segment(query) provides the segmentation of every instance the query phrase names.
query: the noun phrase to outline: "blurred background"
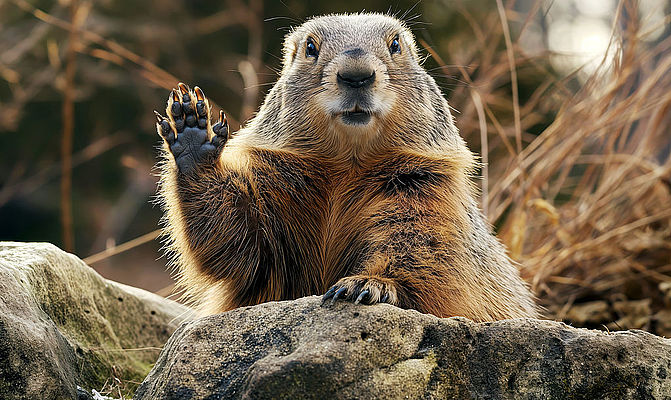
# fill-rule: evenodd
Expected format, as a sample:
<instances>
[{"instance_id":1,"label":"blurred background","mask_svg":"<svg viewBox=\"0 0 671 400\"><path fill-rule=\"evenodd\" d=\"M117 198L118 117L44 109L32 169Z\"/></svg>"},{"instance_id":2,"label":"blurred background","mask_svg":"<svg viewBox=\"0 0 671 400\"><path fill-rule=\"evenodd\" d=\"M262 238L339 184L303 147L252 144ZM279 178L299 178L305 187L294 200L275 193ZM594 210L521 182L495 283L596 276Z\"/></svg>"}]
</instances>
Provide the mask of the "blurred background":
<instances>
[{"instance_id":1,"label":"blurred background","mask_svg":"<svg viewBox=\"0 0 671 400\"><path fill-rule=\"evenodd\" d=\"M406 21L415 34L427 67L452 105L462 135L484 163L476 179L484 211L551 318L567 321L573 325L615 330L635 327L671 337L671 71L670 0L446 0L309 2L304 0L153 1L103 0L0 0L0 139L0 240L51 242L83 258L105 277L170 296L173 284L157 240L161 210L152 203L156 188L157 137L153 110L163 111L169 90L179 81L197 85L228 115L235 129L252 115L275 80L280 67L282 37L311 15L338 12L376 11L394 14Z\"/></svg>"}]
</instances>

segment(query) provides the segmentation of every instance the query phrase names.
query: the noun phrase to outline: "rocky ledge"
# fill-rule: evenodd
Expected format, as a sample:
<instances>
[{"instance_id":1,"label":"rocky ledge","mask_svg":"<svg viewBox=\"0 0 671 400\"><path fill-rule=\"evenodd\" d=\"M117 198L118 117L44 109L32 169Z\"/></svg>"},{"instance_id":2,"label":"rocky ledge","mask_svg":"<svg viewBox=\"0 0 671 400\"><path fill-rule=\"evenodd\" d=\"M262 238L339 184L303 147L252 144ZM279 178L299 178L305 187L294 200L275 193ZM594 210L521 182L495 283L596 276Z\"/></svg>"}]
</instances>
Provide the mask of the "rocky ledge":
<instances>
[{"instance_id":1,"label":"rocky ledge","mask_svg":"<svg viewBox=\"0 0 671 400\"><path fill-rule=\"evenodd\" d=\"M102 399L95 390L123 399L135 391L135 399L362 399L366 398L589 399L671 399L671 341L642 331L606 332L573 328L558 322L535 320L510 320L479 324L462 318L442 319L387 305L365 306L341 302L322 308L318 297L258 305L199 319L188 319L191 310L146 292L103 279L76 257L47 244L0 243L0 399Z\"/></svg>"},{"instance_id":2,"label":"rocky ledge","mask_svg":"<svg viewBox=\"0 0 671 400\"><path fill-rule=\"evenodd\" d=\"M165 346L154 368L136 392L135 399L361 399L365 398L548 399L658 399L671 397L671 341L642 331L606 332L572 328L562 323L537 320L508 320L490 323L475 323L462 318L442 319L387 305L361 306L340 302L331 307L321 307L318 296L291 301L262 304L187 322L178 329Z\"/></svg>"},{"instance_id":3,"label":"rocky ledge","mask_svg":"<svg viewBox=\"0 0 671 400\"><path fill-rule=\"evenodd\" d=\"M188 308L145 291L106 280L76 257L49 244L33 243L0 242L0 399L90 399L95 391L112 394L116 397L131 395L149 371L168 337L191 313Z\"/></svg>"}]
</instances>

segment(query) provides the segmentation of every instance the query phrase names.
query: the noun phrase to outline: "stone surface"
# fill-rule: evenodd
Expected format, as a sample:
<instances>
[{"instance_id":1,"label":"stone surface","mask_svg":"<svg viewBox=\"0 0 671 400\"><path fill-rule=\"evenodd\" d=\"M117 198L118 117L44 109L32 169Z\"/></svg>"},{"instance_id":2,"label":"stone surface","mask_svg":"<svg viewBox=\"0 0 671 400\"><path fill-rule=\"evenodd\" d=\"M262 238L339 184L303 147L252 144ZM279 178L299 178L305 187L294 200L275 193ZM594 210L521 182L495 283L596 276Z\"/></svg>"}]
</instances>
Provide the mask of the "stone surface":
<instances>
[{"instance_id":1,"label":"stone surface","mask_svg":"<svg viewBox=\"0 0 671 400\"><path fill-rule=\"evenodd\" d=\"M562 323L536 320L511 320L478 324L462 318L442 319L387 305L363 306L340 302L331 307L320 307L320 298L309 297L294 301L262 304L188 322L180 327L165 346L154 368L136 392L135 399L196 399L215 398L282 399L445 398L470 399L661 399L671 397L671 341L642 331L606 332L572 328Z\"/></svg>"},{"instance_id":2,"label":"stone surface","mask_svg":"<svg viewBox=\"0 0 671 400\"><path fill-rule=\"evenodd\" d=\"M93 389L114 389L115 393L127 394L132 392L149 371L162 346L177 326L190 315L190 309L145 291L106 280L75 256L64 252L51 244L0 242L0 399L74 399Z\"/></svg>"}]
</instances>

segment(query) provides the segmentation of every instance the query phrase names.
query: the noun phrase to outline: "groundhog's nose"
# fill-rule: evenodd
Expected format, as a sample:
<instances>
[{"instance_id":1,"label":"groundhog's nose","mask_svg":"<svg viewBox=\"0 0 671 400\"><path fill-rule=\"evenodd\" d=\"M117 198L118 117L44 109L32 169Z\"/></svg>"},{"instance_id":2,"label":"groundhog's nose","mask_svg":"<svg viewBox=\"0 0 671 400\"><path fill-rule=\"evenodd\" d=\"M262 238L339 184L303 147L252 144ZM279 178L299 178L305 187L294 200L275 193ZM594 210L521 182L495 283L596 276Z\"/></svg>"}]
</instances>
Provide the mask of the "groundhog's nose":
<instances>
[{"instance_id":1,"label":"groundhog's nose","mask_svg":"<svg viewBox=\"0 0 671 400\"><path fill-rule=\"evenodd\" d=\"M375 70L365 70L357 69L355 70L349 70L339 71L337 74L337 80L339 84L352 88L364 88L370 86L375 80Z\"/></svg>"}]
</instances>

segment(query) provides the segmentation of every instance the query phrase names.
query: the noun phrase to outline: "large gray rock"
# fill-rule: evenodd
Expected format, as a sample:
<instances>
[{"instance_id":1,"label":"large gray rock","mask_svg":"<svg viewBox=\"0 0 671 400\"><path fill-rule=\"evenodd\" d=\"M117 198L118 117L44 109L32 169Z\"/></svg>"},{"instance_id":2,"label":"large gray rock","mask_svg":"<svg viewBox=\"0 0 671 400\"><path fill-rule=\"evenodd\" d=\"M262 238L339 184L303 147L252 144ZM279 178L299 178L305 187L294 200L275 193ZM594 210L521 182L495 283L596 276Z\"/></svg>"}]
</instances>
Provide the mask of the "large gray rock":
<instances>
[{"instance_id":1,"label":"large gray rock","mask_svg":"<svg viewBox=\"0 0 671 400\"><path fill-rule=\"evenodd\" d=\"M340 302L330 308L320 306L319 297L309 297L290 302L271 303L245 308L188 322L180 327L165 346L155 367L136 392L135 399L229 399L238 398L261 399L332 399L462 398L493 399L507 398L536 399L661 399L671 397L671 341L640 331L610 333L573 328L557 322L534 320L509 320L491 323L475 323L462 318L442 319L386 305L360 306Z\"/></svg>"},{"instance_id":2,"label":"large gray rock","mask_svg":"<svg viewBox=\"0 0 671 400\"><path fill-rule=\"evenodd\" d=\"M162 346L179 324L190 315L190 309L145 291L106 280L76 257L48 244L35 244L0 242L0 399L72 399L94 389L110 388L118 395L132 393L138 384L148 373ZM78 392L77 385L84 389Z\"/></svg>"}]
</instances>

